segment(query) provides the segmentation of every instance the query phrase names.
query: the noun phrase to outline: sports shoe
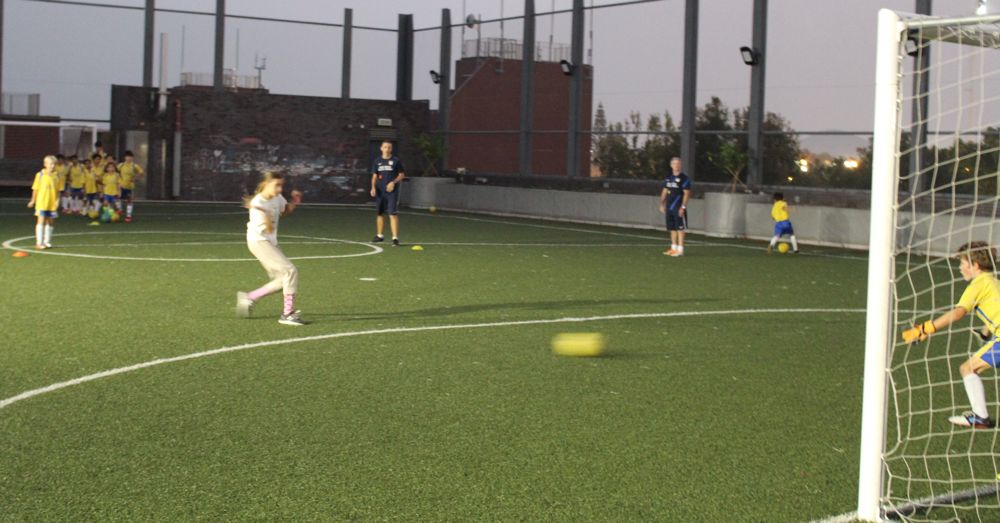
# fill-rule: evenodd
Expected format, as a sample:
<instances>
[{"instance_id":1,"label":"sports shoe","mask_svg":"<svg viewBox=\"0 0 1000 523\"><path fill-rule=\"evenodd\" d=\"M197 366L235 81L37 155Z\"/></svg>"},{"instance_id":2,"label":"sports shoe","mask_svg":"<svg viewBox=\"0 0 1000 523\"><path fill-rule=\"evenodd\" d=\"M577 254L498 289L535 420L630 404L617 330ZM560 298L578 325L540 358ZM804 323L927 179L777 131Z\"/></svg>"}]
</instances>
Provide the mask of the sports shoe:
<instances>
[{"instance_id":1,"label":"sports shoe","mask_svg":"<svg viewBox=\"0 0 1000 523\"><path fill-rule=\"evenodd\" d=\"M130 216L128 216L123 220L127 223L131 223L133 220L134 219Z\"/></svg>"},{"instance_id":2,"label":"sports shoe","mask_svg":"<svg viewBox=\"0 0 1000 523\"><path fill-rule=\"evenodd\" d=\"M376 235L371 241L373 243L377 243L382 242L384 241L384 237Z\"/></svg>"},{"instance_id":3,"label":"sports shoe","mask_svg":"<svg viewBox=\"0 0 1000 523\"><path fill-rule=\"evenodd\" d=\"M252 312L254 304L254 301L249 298L247 292L237 292L236 309L237 316L244 318L249 318Z\"/></svg>"},{"instance_id":4,"label":"sports shoe","mask_svg":"<svg viewBox=\"0 0 1000 523\"><path fill-rule=\"evenodd\" d=\"M395 246L399 246L400 244L398 238L393 238L392 241L392 245Z\"/></svg>"},{"instance_id":5,"label":"sports shoe","mask_svg":"<svg viewBox=\"0 0 1000 523\"><path fill-rule=\"evenodd\" d=\"M960 416L951 416L948 421L955 425L963 427L982 428L995 428L995 422L991 419L987 417L980 417L971 412Z\"/></svg>"},{"instance_id":6,"label":"sports shoe","mask_svg":"<svg viewBox=\"0 0 1000 523\"><path fill-rule=\"evenodd\" d=\"M278 322L285 325L300 326L308 324L301 319L301 310L296 310L290 314L280 316Z\"/></svg>"},{"instance_id":7,"label":"sports shoe","mask_svg":"<svg viewBox=\"0 0 1000 523\"><path fill-rule=\"evenodd\" d=\"M36 244L35 247L36 250L44 250L48 248L43 244Z\"/></svg>"},{"instance_id":8,"label":"sports shoe","mask_svg":"<svg viewBox=\"0 0 1000 523\"><path fill-rule=\"evenodd\" d=\"M48 242L45 242L44 245L46 249L50 249L53 248L53 247L52 243Z\"/></svg>"},{"instance_id":9,"label":"sports shoe","mask_svg":"<svg viewBox=\"0 0 1000 523\"><path fill-rule=\"evenodd\" d=\"M674 251L670 254L668 254L672 257L680 257L684 255L683 252L684 251Z\"/></svg>"},{"instance_id":10,"label":"sports shoe","mask_svg":"<svg viewBox=\"0 0 1000 523\"><path fill-rule=\"evenodd\" d=\"M673 256L678 252L676 250L671 248L672 249L667 250L663 252L664 255Z\"/></svg>"}]
</instances>

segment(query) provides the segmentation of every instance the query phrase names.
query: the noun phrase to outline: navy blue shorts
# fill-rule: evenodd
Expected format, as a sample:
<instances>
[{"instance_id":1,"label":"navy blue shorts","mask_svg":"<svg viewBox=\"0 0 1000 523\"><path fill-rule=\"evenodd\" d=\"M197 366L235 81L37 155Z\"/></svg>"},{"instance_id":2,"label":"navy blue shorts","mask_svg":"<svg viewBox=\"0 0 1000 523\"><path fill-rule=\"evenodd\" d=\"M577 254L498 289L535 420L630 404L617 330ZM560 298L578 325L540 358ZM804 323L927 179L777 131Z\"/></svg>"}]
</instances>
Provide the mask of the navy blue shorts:
<instances>
[{"instance_id":1,"label":"navy blue shorts","mask_svg":"<svg viewBox=\"0 0 1000 523\"><path fill-rule=\"evenodd\" d=\"M131 199L132 193L132 189L123 189L125 188L121 189L121 194L120 199L125 200Z\"/></svg>"},{"instance_id":2,"label":"navy blue shorts","mask_svg":"<svg viewBox=\"0 0 1000 523\"><path fill-rule=\"evenodd\" d=\"M375 203L378 216L386 214L394 215L398 215L398 188L390 193L379 191L376 194L376 198Z\"/></svg>"},{"instance_id":3,"label":"navy blue shorts","mask_svg":"<svg viewBox=\"0 0 1000 523\"><path fill-rule=\"evenodd\" d=\"M687 229L686 216L682 216L678 214L667 212L666 215L666 228L670 231L684 231Z\"/></svg>"},{"instance_id":4,"label":"navy blue shorts","mask_svg":"<svg viewBox=\"0 0 1000 523\"><path fill-rule=\"evenodd\" d=\"M84 189L82 188L71 188L70 193L72 196L76 197L80 197L84 195Z\"/></svg>"}]
</instances>

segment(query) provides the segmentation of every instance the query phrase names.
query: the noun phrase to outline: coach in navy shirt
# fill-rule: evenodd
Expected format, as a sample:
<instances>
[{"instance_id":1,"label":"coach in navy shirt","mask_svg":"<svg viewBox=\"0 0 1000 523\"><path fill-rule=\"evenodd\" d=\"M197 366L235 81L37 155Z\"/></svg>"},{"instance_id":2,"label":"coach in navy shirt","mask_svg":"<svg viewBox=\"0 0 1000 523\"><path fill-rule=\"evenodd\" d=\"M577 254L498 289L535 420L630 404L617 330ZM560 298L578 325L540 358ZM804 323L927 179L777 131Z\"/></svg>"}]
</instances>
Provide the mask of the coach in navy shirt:
<instances>
[{"instance_id":1,"label":"coach in navy shirt","mask_svg":"<svg viewBox=\"0 0 1000 523\"><path fill-rule=\"evenodd\" d=\"M393 246L399 246L398 232L399 228L398 219L398 206L399 184L406 178L403 165L399 158L393 155L393 145L391 141L385 140L380 147L382 155L373 163L370 195L375 198L377 211L376 228L376 235L372 242L384 242L384 215L389 214Z\"/></svg>"},{"instance_id":2,"label":"coach in navy shirt","mask_svg":"<svg viewBox=\"0 0 1000 523\"><path fill-rule=\"evenodd\" d=\"M673 157L670 163L672 172L667 175L663 183L659 201L659 210L666 215L666 227L670 233L672 245L664 254L674 257L684 256L684 238L687 225L686 205L690 197L691 191L691 179L682 172L681 158Z\"/></svg>"}]
</instances>

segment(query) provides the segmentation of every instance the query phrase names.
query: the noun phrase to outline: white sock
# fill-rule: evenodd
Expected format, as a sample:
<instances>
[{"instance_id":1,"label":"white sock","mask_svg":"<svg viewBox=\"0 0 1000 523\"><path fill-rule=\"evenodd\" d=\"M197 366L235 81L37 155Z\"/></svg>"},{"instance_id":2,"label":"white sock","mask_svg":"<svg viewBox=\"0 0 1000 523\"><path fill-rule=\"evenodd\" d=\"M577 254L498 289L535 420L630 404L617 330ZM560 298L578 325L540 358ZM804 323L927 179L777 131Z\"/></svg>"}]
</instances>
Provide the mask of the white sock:
<instances>
[{"instance_id":1,"label":"white sock","mask_svg":"<svg viewBox=\"0 0 1000 523\"><path fill-rule=\"evenodd\" d=\"M131 203L130 202L127 206L127 216L131 217L133 210L133 204Z\"/></svg>"},{"instance_id":2,"label":"white sock","mask_svg":"<svg viewBox=\"0 0 1000 523\"><path fill-rule=\"evenodd\" d=\"M978 374L973 373L963 378L966 391L971 404L972 410L974 414L985 419L989 417L986 403L984 386L981 379Z\"/></svg>"},{"instance_id":3,"label":"white sock","mask_svg":"<svg viewBox=\"0 0 1000 523\"><path fill-rule=\"evenodd\" d=\"M683 254L684 250L684 246L682 245L678 245L677 247L677 251L682 254Z\"/></svg>"},{"instance_id":4,"label":"white sock","mask_svg":"<svg viewBox=\"0 0 1000 523\"><path fill-rule=\"evenodd\" d=\"M384 235L382 234L377 234L377 237L380 238L384 238Z\"/></svg>"},{"instance_id":5,"label":"white sock","mask_svg":"<svg viewBox=\"0 0 1000 523\"><path fill-rule=\"evenodd\" d=\"M51 225L44 225L43 228L43 244L47 245L51 243L52 234L54 227Z\"/></svg>"},{"instance_id":6,"label":"white sock","mask_svg":"<svg viewBox=\"0 0 1000 523\"><path fill-rule=\"evenodd\" d=\"M776 244L779 238L778 236L773 236L770 242L770 247L772 247L773 248Z\"/></svg>"},{"instance_id":7,"label":"white sock","mask_svg":"<svg viewBox=\"0 0 1000 523\"><path fill-rule=\"evenodd\" d=\"M36 241L36 245L43 245L43 233L44 225L36 225L35 229Z\"/></svg>"},{"instance_id":8,"label":"white sock","mask_svg":"<svg viewBox=\"0 0 1000 523\"><path fill-rule=\"evenodd\" d=\"M792 246L793 251L797 251L798 249L797 243L795 235L790 235L790 239Z\"/></svg>"},{"instance_id":9,"label":"white sock","mask_svg":"<svg viewBox=\"0 0 1000 523\"><path fill-rule=\"evenodd\" d=\"M676 244L672 243L671 246L671 250L672 250L676 251L678 248Z\"/></svg>"}]
</instances>

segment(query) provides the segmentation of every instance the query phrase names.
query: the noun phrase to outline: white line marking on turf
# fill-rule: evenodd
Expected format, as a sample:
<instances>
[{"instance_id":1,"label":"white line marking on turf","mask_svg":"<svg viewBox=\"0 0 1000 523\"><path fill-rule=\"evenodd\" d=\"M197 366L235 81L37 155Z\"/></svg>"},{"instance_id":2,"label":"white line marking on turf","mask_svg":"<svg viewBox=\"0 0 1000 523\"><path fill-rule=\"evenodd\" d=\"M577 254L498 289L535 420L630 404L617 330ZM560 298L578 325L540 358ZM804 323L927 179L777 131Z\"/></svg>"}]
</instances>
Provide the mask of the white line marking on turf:
<instances>
[{"instance_id":1,"label":"white line marking on turf","mask_svg":"<svg viewBox=\"0 0 1000 523\"><path fill-rule=\"evenodd\" d=\"M747 314L832 313L863 313L865 309L805 308L801 309L755 309L704 311L688 311L653 313L641 313L599 316L579 317L482 323L393 328L333 333L243 344L167 358L160 358L132 365L103 371L73 379L26 391L0 401L0 410L21 401L65 388L100 379L156 366L220 354L278 345L351 337L384 334L484 328L565 323L580 323L617 320Z\"/></svg>"},{"instance_id":2,"label":"white line marking on turf","mask_svg":"<svg viewBox=\"0 0 1000 523\"><path fill-rule=\"evenodd\" d=\"M358 279L361 281L372 282L377 281L377 278L369 277L362 277Z\"/></svg>"},{"instance_id":3,"label":"white line marking on turf","mask_svg":"<svg viewBox=\"0 0 1000 523\"><path fill-rule=\"evenodd\" d=\"M661 244L655 243L539 243L514 243L492 242L418 242L413 242L421 245L444 246L482 246L487 247L491 246L502 247L648 247L656 247Z\"/></svg>"},{"instance_id":4,"label":"white line marking on turf","mask_svg":"<svg viewBox=\"0 0 1000 523\"><path fill-rule=\"evenodd\" d=\"M60 252L58 242L55 250L37 250L13 246L15 242L34 239L34 235L5 240L0 246L5 249L30 253L96 259L105 259L139 261L174 261L197 262L235 262L256 261L256 258L173 258L97 255L78 253ZM383 252L383 248L369 243L342 239L292 235L283 235L282 238L291 238L313 240L320 240L330 243L339 243L363 246L371 250L366 252L350 254L288 257L292 260L325 259L357 257L379 254ZM127 234L158 234L226 236L244 236L246 233L227 233L205 232L175 231L120 231L118 232L85 232L60 234L57 238L70 236ZM100 248L105 246L96 244L91 247Z\"/></svg>"},{"instance_id":5,"label":"white line marking on turf","mask_svg":"<svg viewBox=\"0 0 1000 523\"><path fill-rule=\"evenodd\" d=\"M857 512L850 512L843 514L829 517L824 519L818 520L814 520L810 523L849 523L857 521Z\"/></svg>"}]
</instances>

